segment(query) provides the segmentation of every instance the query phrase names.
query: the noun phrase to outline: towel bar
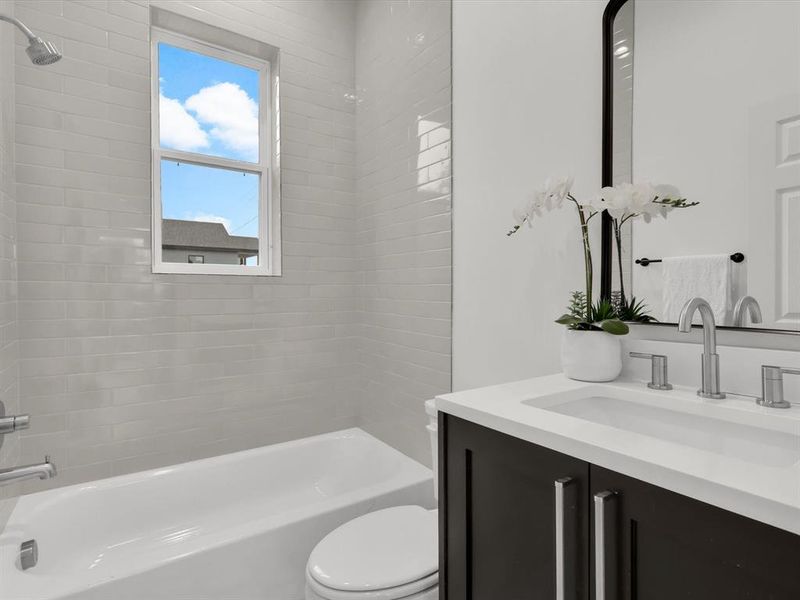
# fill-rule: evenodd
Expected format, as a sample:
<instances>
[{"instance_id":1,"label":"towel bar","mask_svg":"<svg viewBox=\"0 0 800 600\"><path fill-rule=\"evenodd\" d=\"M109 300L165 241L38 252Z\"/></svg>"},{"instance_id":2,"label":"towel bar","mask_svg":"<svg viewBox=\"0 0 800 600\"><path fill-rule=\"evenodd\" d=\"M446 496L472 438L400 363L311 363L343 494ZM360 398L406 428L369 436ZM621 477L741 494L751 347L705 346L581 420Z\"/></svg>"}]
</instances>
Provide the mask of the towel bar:
<instances>
[{"instance_id":1,"label":"towel bar","mask_svg":"<svg viewBox=\"0 0 800 600\"><path fill-rule=\"evenodd\" d=\"M659 263L663 262L663 259L651 259L644 257L636 260L635 259L635 263L644 267L648 266L652 263ZM745 254L737 252L730 255L730 259L735 263L742 263L745 259Z\"/></svg>"}]
</instances>

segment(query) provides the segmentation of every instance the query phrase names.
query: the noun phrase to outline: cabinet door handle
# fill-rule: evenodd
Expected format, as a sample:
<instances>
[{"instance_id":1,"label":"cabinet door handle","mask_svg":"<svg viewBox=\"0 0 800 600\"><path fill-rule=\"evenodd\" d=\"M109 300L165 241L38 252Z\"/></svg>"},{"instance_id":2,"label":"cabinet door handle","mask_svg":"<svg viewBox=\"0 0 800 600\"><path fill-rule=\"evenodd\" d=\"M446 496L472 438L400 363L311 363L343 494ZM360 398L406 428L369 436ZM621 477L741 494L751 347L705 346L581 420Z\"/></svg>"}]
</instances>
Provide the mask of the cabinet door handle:
<instances>
[{"instance_id":1,"label":"cabinet door handle","mask_svg":"<svg viewBox=\"0 0 800 600\"><path fill-rule=\"evenodd\" d=\"M617 494L612 491L603 491L594 495L595 589L595 600L614 600L618 599L616 556L617 552L616 535L616 510Z\"/></svg>"},{"instance_id":2,"label":"cabinet door handle","mask_svg":"<svg viewBox=\"0 0 800 600\"><path fill-rule=\"evenodd\" d=\"M576 575L575 566L578 559L573 546L572 553L568 556L570 550L566 547L570 544L574 545L577 501L577 484L572 478L562 478L554 481L555 493L555 531L556 561L555 565L556 575L556 600L576 600Z\"/></svg>"}]
</instances>

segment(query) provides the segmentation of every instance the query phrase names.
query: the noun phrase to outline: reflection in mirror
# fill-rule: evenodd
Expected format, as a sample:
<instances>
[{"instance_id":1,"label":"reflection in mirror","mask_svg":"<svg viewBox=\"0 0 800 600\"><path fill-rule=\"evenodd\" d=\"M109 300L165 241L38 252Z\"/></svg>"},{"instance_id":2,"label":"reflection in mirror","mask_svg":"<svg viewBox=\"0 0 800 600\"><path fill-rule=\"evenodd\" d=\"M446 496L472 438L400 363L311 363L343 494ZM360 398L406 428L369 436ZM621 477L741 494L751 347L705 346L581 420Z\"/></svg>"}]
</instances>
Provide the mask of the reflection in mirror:
<instances>
[{"instance_id":1,"label":"reflection in mirror","mask_svg":"<svg viewBox=\"0 0 800 600\"><path fill-rule=\"evenodd\" d=\"M633 57L634 35L634 1L630 0L621 7L614 20L613 37L613 119L613 185L632 181L632 132L633 102ZM619 228L615 228L615 242L612 249L614 256L613 263L615 288L618 296L624 295L626 290L631 291L631 233L632 223L628 222Z\"/></svg>"},{"instance_id":2,"label":"reflection in mirror","mask_svg":"<svg viewBox=\"0 0 800 600\"><path fill-rule=\"evenodd\" d=\"M613 291L644 301L657 321L674 323L684 302L694 296L707 297L720 325L800 331L800 25L800 2L628 0L615 16L613 41L613 106L613 158L613 184L630 181L674 184L688 200L700 203L691 209L670 211L668 218L630 221L620 232L621 253L613 243L603 251L613 253Z\"/></svg>"}]
</instances>

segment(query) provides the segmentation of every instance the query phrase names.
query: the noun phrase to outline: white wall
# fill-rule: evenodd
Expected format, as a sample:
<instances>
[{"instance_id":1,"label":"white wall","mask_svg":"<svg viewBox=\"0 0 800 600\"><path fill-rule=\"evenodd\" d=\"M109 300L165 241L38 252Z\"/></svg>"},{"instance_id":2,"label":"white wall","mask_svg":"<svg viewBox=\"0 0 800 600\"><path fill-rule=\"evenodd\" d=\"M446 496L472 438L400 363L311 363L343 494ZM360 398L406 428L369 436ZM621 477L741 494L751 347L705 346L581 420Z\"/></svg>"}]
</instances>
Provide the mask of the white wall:
<instances>
[{"instance_id":1,"label":"white wall","mask_svg":"<svg viewBox=\"0 0 800 600\"><path fill-rule=\"evenodd\" d=\"M450 0L361 1L357 4L356 83L359 99L357 111L357 232L361 262L363 312L358 355L364 380L358 422L366 429L427 465L431 462L423 401L450 390L451 342L451 244L450 133L451 127Z\"/></svg>"},{"instance_id":2,"label":"white wall","mask_svg":"<svg viewBox=\"0 0 800 600\"><path fill-rule=\"evenodd\" d=\"M576 177L575 192L583 196L600 188L601 146L601 20L605 1L580 1L494 2L487 0L454 0L453 8L454 206L454 271L453 386L456 390L560 371L558 350L562 328L552 322L562 313L570 291L582 288L582 256L575 213L567 210L551 214L511 239L504 236L511 224L511 210L524 202L526 194L551 174L570 172ZM599 261L599 243L594 246Z\"/></svg>"}]
</instances>

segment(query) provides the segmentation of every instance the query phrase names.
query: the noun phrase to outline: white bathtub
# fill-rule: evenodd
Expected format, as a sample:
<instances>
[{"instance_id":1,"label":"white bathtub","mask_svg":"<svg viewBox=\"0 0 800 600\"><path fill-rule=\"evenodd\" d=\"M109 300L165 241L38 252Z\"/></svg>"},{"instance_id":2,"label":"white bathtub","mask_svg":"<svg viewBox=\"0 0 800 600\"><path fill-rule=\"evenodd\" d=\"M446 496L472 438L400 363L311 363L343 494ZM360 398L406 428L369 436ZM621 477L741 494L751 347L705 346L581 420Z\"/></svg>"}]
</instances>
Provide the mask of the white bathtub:
<instances>
[{"instance_id":1,"label":"white bathtub","mask_svg":"<svg viewBox=\"0 0 800 600\"><path fill-rule=\"evenodd\" d=\"M417 504L432 507L432 472L357 428L160 469L47 491L21 497L0 537L0 600L302 600L305 562L314 545L330 530L360 514L392 505ZM39 549L38 565L28 570L20 570L18 555L21 542L35 538Z\"/></svg>"}]
</instances>

